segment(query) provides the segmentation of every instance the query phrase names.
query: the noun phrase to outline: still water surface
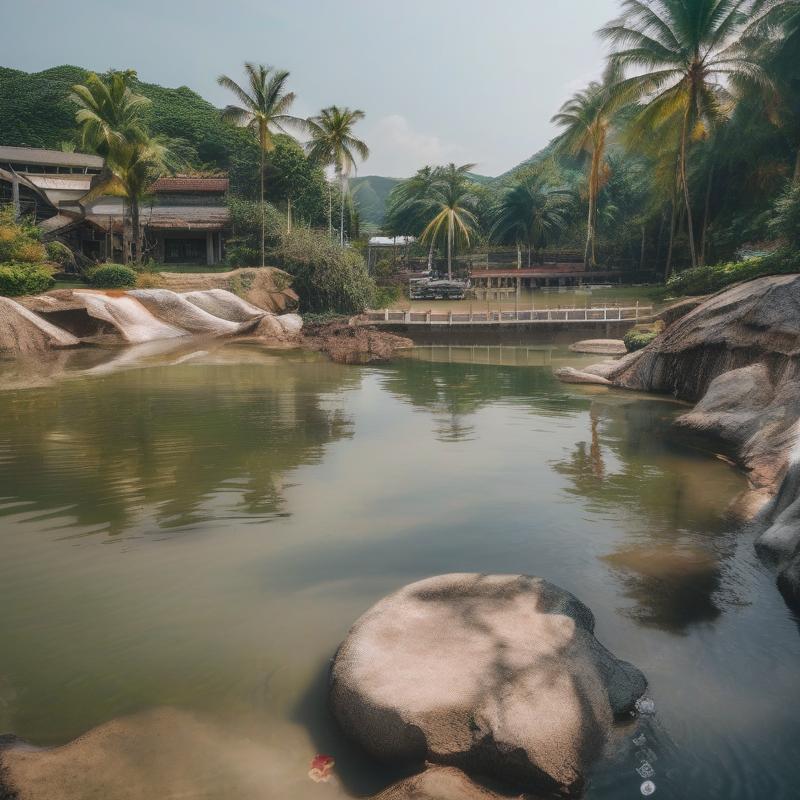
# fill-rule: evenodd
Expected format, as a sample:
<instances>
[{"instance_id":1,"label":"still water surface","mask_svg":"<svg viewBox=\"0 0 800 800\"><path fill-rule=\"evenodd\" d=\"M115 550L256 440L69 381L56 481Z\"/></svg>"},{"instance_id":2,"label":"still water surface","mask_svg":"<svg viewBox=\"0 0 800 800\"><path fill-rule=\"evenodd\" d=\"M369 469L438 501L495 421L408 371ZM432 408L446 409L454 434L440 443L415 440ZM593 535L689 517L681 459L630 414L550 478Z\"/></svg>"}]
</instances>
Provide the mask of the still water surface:
<instances>
[{"instance_id":1,"label":"still water surface","mask_svg":"<svg viewBox=\"0 0 800 800\"><path fill-rule=\"evenodd\" d=\"M171 344L168 352L136 347L113 357L98 351L62 354L49 366L0 365L0 625L0 728L42 745L59 745L110 719L133 714L141 732L172 742L171 767L196 774L198 785L181 783L184 797L342 797L375 792L390 778L340 740L325 708L325 667L352 622L377 599L412 580L449 571L523 572L544 577L572 591L595 611L599 640L646 672L658 713L627 728L590 780L588 798L639 797L635 736L645 731L659 798L795 798L800 790L800 635L769 574L753 556L752 535L726 520L726 506L744 487L743 477L714 454L676 436L669 423L682 407L668 400L557 383L552 367L588 361L548 347L514 349L424 348L385 367L338 366L310 353L271 353L250 346ZM129 760L125 781L152 785L153 796L180 796L142 754ZM305 775L317 751L335 756L337 777L333 784L314 784ZM199 738L213 742L219 765L212 778L197 769ZM103 760L89 778L114 800L116 776L103 776ZM179 710L176 717L141 714L164 706Z\"/></svg>"}]
</instances>

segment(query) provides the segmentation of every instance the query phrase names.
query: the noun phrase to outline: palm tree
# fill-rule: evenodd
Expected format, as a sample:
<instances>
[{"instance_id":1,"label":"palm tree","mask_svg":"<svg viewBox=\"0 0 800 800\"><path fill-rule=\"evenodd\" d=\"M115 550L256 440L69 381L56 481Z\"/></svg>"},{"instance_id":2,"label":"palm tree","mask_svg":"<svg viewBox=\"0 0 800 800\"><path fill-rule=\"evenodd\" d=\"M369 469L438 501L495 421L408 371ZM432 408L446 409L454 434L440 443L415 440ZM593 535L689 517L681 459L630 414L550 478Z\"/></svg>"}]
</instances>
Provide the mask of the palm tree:
<instances>
[{"instance_id":1,"label":"palm tree","mask_svg":"<svg viewBox=\"0 0 800 800\"><path fill-rule=\"evenodd\" d=\"M384 229L395 234L420 234L427 225L426 210L437 182L440 178L440 171L426 165L417 171L414 176L396 185L389 194ZM428 270L432 268L433 253L435 244L431 239L428 256Z\"/></svg>"},{"instance_id":2,"label":"palm tree","mask_svg":"<svg viewBox=\"0 0 800 800\"><path fill-rule=\"evenodd\" d=\"M136 77L135 70L112 72L106 80L93 73L88 74L85 84L73 85L70 97L78 106L76 121L79 125L81 144L105 157L104 169L93 181L92 189L81 200L86 202L103 194L111 194L128 198L131 217L134 257L138 264L142 256L139 204L151 182L167 169L168 151L163 140L150 138L141 113L151 104L149 100L133 91L132 84ZM128 260L127 240L123 249L123 259ZM127 239L124 226L123 240Z\"/></svg>"},{"instance_id":3,"label":"palm tree","mask_svg":"<svg viewBox=\"0 0 800 800\"><path fill-rule=\"evenodd\" d=\"M89 73L84 84L73 85L69 98L78 106L75 116L80 132L80 145L105 157L116 143L146 140L148 136L142 113L152 103L149 99L133 91L132 85L136 78L135 70L113 71L105 80L95 73Z\"/></svg>"},{"instance_id":4,"label":"palm tree","mask_svg":"<svg viewBox=\"0 0 800 800\"><path fill-rule=\"evenodd\" d=\"M356 155L365 161L369 156L369 149L366 143L354 136L353 131L354 125L366 116L362 110L352 110L346 107L340 108L334 105L322 110L320 114L309 119L306 124L312 138L307 145L308 156L319 163L333 167L341 188L340 221L340 244L344 246L344 213L349 174L355 167Z\"/></svg>"},{"instance_id":5,"label":"palm tree","mask_svg":"<svg viewBox=\"0 0 800 800\"><path fill-rule=\"evenodd\" d=\"M446 237L448 272L448 280L452 280L452 252L456 239L461 239L468 247L471 236L477 225L476 207L478 200L474 187L467 174L474 168L475 164L467 164L457 167L452 163L438 171L437 179L432 189L430 198L424 205L429 220L420 238L422 242L432 242L436 240L444 228Z\"/></svg>"},{"instance_id":6,"label":"palm tree","mask_svg":"<svg viewBox=\"0 0 800 800\"><path fill-rule=\"evenodd\" d=\"M687 171L687 156L690 140L702 137L712 121L723 116L725 110L719 101L723 85L734 86L746 81L766 87L769 83L765 71L745 46L744 35L748 27L757 24L760 4L751 0L623 0L622 16L601 29L600 34L618 48L611 56L611 63L618 69L636 73L618 80L611 93L616 97L642 101L642 107L637 125L651 134L677 117L681 126L678 173L684 201L692 267L698 263Z\"/></svg>"},{"instance_id":7,"label":"palm tree","mask_svg":"<svg viewBox=\"0 0 800 800\"><path fill-rule=\"evenodd\" d=\"M521 245L526 244L528 253L528 266L531 266L531 250L546 245L547 240L563 231L567 224L567 214L570 201L570 192L560 189L544 189L535 174L528 174L519 177L502 195L494 211L494 223L491 230L491 237L501 242L512 240L517 248L517 267L521 268Z\"/></svg>"},{"instance_id":8,"label":"palm tree","mask_svg":"<svg viewBox=\"0 0 800 800\"><path fill-rule=\"evenodd\" d=\"M584 268L596 267L597 202L599 193L607 177L607 166L605 160L606 141L615 105L612 101L607 90L607 84L594 81L585 90L577 92L561 108L552 121L566 130L555 140L556 149L577 156L584 154L589 156L587 232L584 259Z\"/></svg>"},{"instance_id":9,"label":"palm tree","mask_svg":"<svg viewBox=\"0 0 800 800\"><path fill-rule=\"evenodd\" d=\"M248 84L246 89L225 74L218 77L218 84L231 91L242 105L229 105L221 112L224 120L250 131L257 139L260 155L261 252L261 267L265 266L266 213L265 204L265 156L275 148L273 133L287 133L284 126L289 125L304 126L304 121L287 113L295 99L295 93L286 91L285 86L289 76L289 72L247 62L244 65Z\"/></svg>"},{"instance_id":10,"label":"palm tree","mask_svg":"<svg viewBox=\"0 0 800 800\"><path fill-rule=\"evenodd\" d=\"M131 216L131 227L133 234L133 255L136 263L141 263L143 252L140 219L140 205L155 180L169 170L172 165L172 155L169 150L166 140L160 137L151 137L146 140L130 142L126 141L115 141L108 152L102 172L93 179L90 191L82 198L82 202L87 202L101 196L108 195L122 197L127 201ZM127 248L124 248L124 258L127 262Z\"/></svg>"}]
</instances>

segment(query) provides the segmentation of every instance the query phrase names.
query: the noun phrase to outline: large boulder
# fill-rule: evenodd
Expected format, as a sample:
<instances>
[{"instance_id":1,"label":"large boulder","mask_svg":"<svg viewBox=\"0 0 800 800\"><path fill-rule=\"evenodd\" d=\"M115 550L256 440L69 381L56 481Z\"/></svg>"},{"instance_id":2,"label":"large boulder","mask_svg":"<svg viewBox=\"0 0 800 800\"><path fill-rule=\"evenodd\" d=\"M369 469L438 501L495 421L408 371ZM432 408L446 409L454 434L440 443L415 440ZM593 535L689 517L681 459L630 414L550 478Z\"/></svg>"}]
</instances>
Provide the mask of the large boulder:
<instances>
[{"instance_id":1,"label":"large boulder","mask_svg":"<svg viewBox=\"0 0 800 800\"><path fill-rule=\"evenodd\" d=\"M595 354L616 355L624 355L627 351L624 341L620 339L590 339L576 342L570 345L569 348L572 352Z\"/></svg>"},{"instance_id":2,"label":"large boulder","mask_svg":"<svg viewBox=\"0 0 800 800\"><path fill-rule=\"evenodd\" d=\"M40 353L54 348L69 347L79 344L77 337L47 321L21 304L8 298L0 297L0 352L4 351L16 353Z\"/></svg>"},{"instance_id":3,"label":"large boulder","mask_svg":"<svg viewBox=\"0 0 800 800\"><path fill-rule=\"evenodd\" d=\"M633 666L617 659L593 637L594 619L591 611L571 594L539 578L519 575L449 574L411 584L379 602L355 623L337 654L331 670L330 694L333 711L343 730L377 759L413 763L423 760L491 775L517 787L578 792L583 783L587 768L602 751L615 719L629 714L646 687L645 677Z\"/></svg>"},{"instance_id":4,"label":"large boulder","mask_svg":"<svg viewBox=\"0 0 800 800\"><path fill-rule=\"evenodd\" d=\"M566 383L577 384L611 385L611 380L596 373L579 370L572 367L563 367L555 370L554 373L559 380Z\"/></svg>"},{"instance_id":5,"label":"large boulder","mask_svg":"<svg viewBox=\"0 0 800 800\"><path fill-rule=\"evenodd\" d=\"M251 304L231 292L224 289L209 289L184 293L183 298L192 304L200 308L213 316L234 322L246 322L264 317L266 311Z\"/></svg>"}]
</instances>

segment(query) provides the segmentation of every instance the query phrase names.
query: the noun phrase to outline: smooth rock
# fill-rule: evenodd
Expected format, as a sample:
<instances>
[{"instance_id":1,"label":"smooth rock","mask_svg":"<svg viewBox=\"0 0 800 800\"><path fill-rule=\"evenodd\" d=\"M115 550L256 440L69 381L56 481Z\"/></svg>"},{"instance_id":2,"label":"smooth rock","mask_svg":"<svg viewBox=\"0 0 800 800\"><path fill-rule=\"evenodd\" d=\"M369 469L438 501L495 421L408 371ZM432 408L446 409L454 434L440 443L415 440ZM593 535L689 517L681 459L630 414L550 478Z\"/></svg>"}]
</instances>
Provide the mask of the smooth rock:
<instances>
[{"instance_id":1,"label":"smooth rock","mask_svg":"<svg viewBox=\"0 0 800 800\"><path fill-rule=\"evenodd\" d=\"M8 351L16 353L34 353L41 352L54 348L75 346L80 342L75 336L48 322L21 304L9 298L0 297L0 351Z\"/></svg>"},{"instance_id":2,"label":"smooth rock","mask_svg":"<svg viewBox=\"0 0 800 800\"><path fill-rule=\"evenodd\" d=\"M554 373L558 379L565 383L582 384L611 385L611 381L607 378L597 374L579 370L572 367L564 367L556 369Z\"/></svg>"},{"instance_id":3,"label":"smooth rock","mask_svg":"<svg viewBox=\"0 0 800 800\"><path fill-rule=\"evenodd\" d=\"M593 637L594 619L591 611L571 594L541 579L516 575L450 574L413 583L377 603L356 622L338 652L331 670L330 694L333 712L344 731L378 759L400 762L427 761L455 766L476 774L488 774L517 787L578 792L589 765L600 754L610 734L614 718L630 713L647 684L638 669L617 659Z\"/></svg>"},{"instance_id":4,"label":"smooth rock","mask_svg":"<svg viewBox=\"0 0 800 800\"><path fill-rule=\"evenodd\" d=\"M108 292L89 290L74 291L75 296L83 302L88 314L108 323L116 329L124 340L130 343L141 343L164 339L175 338L188 335L187 331L158 319L137 299L121 292Z\"/></svg>"},{"instance_id":5,"label":"smooth rock","mask_svg":"<svg viewBox=\"0 0 800 800\"><path fill-rule=\"evenodd\" d=\"M263 317L266 312L239 297L233 293L224 289L210 289L183 293L182 297L189 302L216 317L233 322L246 322Z\"/></svg>"},{"instance_id":6,"label":"smooth rock","mask_svg":"<svg viewBox=\"0 0 800 800\"><path fill-rule=\"evenodd\" d=\"M778 575L777 580L777 585L788 605L796 609L800 610L800 552L785 564Z\"/></svg>"},{"instance_id":7,"label":"smooth rock","mask_svg":"<svg viewBox=\"0 0 800 800\"><path fill-rule=\"evenodd\" d=\"M569 349L574 352L595 354L616 355L624 355L627 351L624 341L617 339L590 339L576 342L570 345Z\"/></svg>"},{"instance_id":8,"label":"smooth rock","mask_svg":"<svg viewBox=\"0 0 800 800\"><path fill-rule=\"evenodd\" d=\"M128 295L136 299L149 310L152 314L166 323L194 334L231 335L248 331L257 324L257 318L244 323L235 323L213 315L186 300L182 295L167 289L135 289L129 291Z\"/></svg>"},{"instance_id":9,"label":"smooth rock","mask_svg":"<svg viewBox=\"0 0 800 800\"><path fill-rule=\"evenodd\" d=\"M372 800L503 800L509 796L495 793L475 783L458 769L451 767L429 766L424 772L396 783L373 797Z\"/></svg>"}]
</instances>

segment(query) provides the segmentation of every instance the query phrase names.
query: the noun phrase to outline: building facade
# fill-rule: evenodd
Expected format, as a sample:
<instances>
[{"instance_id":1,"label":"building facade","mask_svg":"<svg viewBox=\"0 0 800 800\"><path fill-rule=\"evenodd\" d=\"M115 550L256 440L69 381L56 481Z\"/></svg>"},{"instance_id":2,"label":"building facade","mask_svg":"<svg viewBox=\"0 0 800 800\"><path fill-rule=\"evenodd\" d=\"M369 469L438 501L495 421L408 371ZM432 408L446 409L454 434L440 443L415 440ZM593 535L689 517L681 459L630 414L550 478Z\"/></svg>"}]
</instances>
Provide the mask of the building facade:
<instances>
[{"instance_id":1,"label":"building facade","mask_svg":"<svg viewBox=\"0 0 800 800\"><path fill-rule=\"evenodd\" d=\"M17 214L31 214L40 226L45 240L59 240L87 258L96 261L125 261L124 242L131 239L130 220L125 201L118 197L101 197L88 201L83 199L103 169L103 160L98 156L30 148L0 146L0 204L13 203ZM178 176L158 178L141 204L140 213L145 256L166 264L215 264L224 260L226 240L230 231L230 217L226 202L229 183L226 176Z\"/></svg>"}]
</instances>

